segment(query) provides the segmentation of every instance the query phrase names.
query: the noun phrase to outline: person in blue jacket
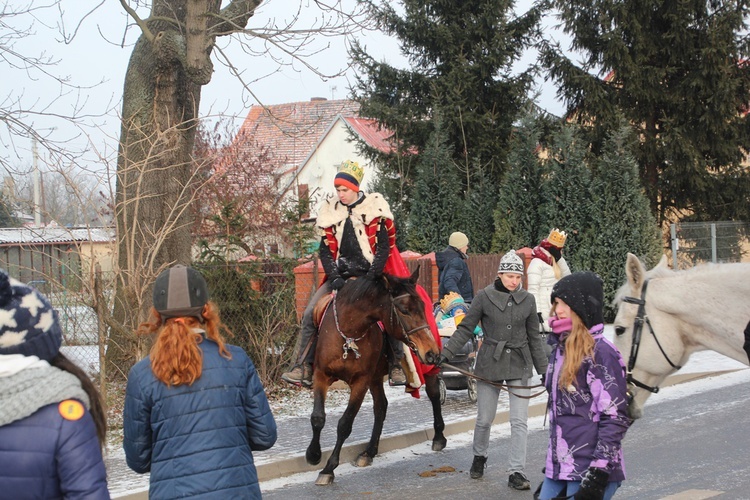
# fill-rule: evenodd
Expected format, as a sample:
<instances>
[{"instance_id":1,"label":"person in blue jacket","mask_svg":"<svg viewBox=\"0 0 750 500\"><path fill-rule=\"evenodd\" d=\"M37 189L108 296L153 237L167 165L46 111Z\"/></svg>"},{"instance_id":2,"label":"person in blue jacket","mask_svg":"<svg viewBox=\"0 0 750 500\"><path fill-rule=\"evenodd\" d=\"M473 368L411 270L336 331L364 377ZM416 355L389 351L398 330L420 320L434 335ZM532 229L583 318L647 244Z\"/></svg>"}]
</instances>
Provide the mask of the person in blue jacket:
<instances>
[{"instance_id":1,"label":"person in blue jacket","mask_svg":"<svg viewBox=\"0 0 750 500\"><path fill-rule=\"evenodd\" d=\"M102 454L106 433L106 417L97 389L86 374L60 352L62 333L57 314L46 297L33 288L10 278L4 270L0 270L0 485L0 499L42 498L47 499L110 499Z\"/></svg>"},{"instance_id":2,"label":"person in blue jacket","mask_svg":"<svg viewBox=\"0 0 750 500\"><path fill-rule=\"evenodd\" d=\"M438 294L441 299L451 292L455 292L462 296L466 303L470 304L474 296L474 292L473 285L468 265L466 261L467 257L466 253L469 245L468 237L463 232L453 232L449 238L448 246L442 251L435 254L436 262L438 269Z\"/></svg>"},{"instance_id":3,"label":"person in blue jacket","mask_svg":"<svg viewBox=\"0 0 750 500\"><path fill-rule=\"evenodd\" d=\"M252 452L271 448L277 440L277 427L254 364L241 348L225 343L219 329L227 329L221 322L217 306L209 300L207 285L201 274L193 268L177 265L161 273L154 283L152 316L138 328L138 334L157 334L149 356L137 363L129 373L124 411L124 449L128 466L137 473L150 472L149 497L155 499L198 497L205 499L260 499L261 494Z\"/></svg>"}]
</instances>

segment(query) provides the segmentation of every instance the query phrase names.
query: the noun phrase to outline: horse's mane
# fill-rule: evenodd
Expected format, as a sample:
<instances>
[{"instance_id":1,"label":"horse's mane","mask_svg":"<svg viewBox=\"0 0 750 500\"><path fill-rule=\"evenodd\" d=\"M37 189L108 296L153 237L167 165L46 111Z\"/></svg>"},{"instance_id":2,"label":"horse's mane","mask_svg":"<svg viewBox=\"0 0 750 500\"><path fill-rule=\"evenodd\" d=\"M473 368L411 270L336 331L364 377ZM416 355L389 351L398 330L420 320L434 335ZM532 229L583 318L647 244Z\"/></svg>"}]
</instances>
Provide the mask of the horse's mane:
<instances>
[{"instance_id":1,"label":"horse's mane","mask_svg":"<svg viewBox=\"0 0 750 500\"><path fill-rule=\"evenodd\" d=\"M728 263L722 264L704 263L689 269L675 271L665 266L658 266L647 271L645 277L649 280L669 279L672 288L692 289L703 294L719 294L724 296L732 291L734 287L739 287L742 292L746 291L750 282L750 265L743 263ZM618 290L613 301L614 305L620 303L624 297L632 294L627 280Z\"/></svg>"},{"instance_id":2,"label":"horse's mane","mask_svg":"<svg viewBox=\"0 0 750 500\"><path fill-rule=\"evenodd\" d=\"M389 274L384 274L383 277L374 280L363 277L352 280L347 284L346 293L342 294L338 299L345 303L353 303L365 299L387 294L386 281L390 284L390 288L399 291L404 290L411 294L416 293L416 288L409 278L402 278Z\"/></svg>"}]
</instances>

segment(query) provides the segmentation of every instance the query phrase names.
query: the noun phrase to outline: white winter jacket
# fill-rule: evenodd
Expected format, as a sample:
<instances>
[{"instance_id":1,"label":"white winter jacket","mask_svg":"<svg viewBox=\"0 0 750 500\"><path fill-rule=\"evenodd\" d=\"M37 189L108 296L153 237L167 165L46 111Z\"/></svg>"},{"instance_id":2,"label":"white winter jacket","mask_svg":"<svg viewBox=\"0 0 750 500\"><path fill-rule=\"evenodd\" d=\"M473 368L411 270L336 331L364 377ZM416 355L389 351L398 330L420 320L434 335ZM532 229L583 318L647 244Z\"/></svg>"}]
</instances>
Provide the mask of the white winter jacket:
<instances>
[{"instance_id":1,"label":"white winter jacket","mask_svg":"<svg viewBox=\"0 0 750 500\"><path fill-rule=\"evenodd\" d=\"M555 276L553 267L540 258L533 258L529 264L527 272L527 286L528 292L534 296L536 301L537 311L541 313L544 320L541 329L545 332L551 331L547 321L551 307L550 297L553 286L558 280ZM557 263L561 271L561 278L572 273L563 256Z\"/></svg>"}]
</instances>

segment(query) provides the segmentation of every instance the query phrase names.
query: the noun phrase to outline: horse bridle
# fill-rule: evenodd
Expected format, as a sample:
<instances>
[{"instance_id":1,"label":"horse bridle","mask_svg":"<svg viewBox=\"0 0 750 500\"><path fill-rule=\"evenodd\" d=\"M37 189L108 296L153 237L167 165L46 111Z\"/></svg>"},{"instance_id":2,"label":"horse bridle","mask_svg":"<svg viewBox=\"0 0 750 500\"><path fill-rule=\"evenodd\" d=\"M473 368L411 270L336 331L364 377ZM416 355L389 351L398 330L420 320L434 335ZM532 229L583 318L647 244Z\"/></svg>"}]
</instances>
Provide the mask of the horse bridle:
<instances>
[{"instance_id":1,"label":"horse bridle","mask_svg":"<svg viewBox=\"0 0 750 500\"><path fill-rule=\"evenodd\" d=\"M418 331L426 329L430 332L430 328L427 323L408 330L405 325L402 318L397 309L396 302L401 299L410 297L411 296L407 293L391 298L391 318L395 316L407 342L403 342L416 354L418 351L417 346L411 339L411 335Z\"/></svg>"},{"instance_id":2,"label":"horse bridle","mask_svg":"<svg viewBox=\"0 0 750 500\"><path fill-rule=\"evenodd\" d=\"M662 347L656 335L648 317L645 312L645 306L646 302L645 297L649 280L645 280L642 287L640 298L625 296L622 301L639 306L634 320L631 350L627 370L627 382L636 386L654 393L659 392L659 386L649 386L641 382L634 378L633 373L639 350L644 321L661 352L664 357L671 366L677 370L681 369L682 367L673 363Z\"/></svg>"},{"instance_id":3,"label":"horse bridle","mask_svg":"<svg viewBox=\"0 0 750 500\"><path fill-rule=\"evenodd\" d=\"M408 293L391 298L391 312L390 310L391 323L393 323L392 319L395 315L397 321L402 330L406 340L405 344L415 353L418 353L417 345L411 339L411 335L416 332L425 329L430 330L429 325L426 323L420 326L407 330L402 318L397 309L395 303L397 300L410 297ZM332 301L333 305L333 312L335 325L338 333L344 339L343 354L343 358L346 359L349 351L352 351L355 355L357 360L360 356L356 342L360 340L366 336L369 329L365 329L364 333L359 338L348 337L340 328L336 306L337 293L335 294Z\"/></svg>"}]
</instances>

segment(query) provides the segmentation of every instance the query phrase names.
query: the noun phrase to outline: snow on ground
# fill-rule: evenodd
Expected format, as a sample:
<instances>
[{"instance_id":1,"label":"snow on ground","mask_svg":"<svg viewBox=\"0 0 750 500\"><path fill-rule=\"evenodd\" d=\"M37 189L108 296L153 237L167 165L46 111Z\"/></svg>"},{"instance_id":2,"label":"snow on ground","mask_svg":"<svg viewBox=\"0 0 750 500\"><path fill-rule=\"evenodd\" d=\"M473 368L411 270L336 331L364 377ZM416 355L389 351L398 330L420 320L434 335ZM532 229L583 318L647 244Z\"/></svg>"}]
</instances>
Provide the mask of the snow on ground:
<instances>
[{"instance_id":1,"label":"snow on ground","mask_svg":"<svg viewBox=\"0 0 750 500\"><path fill-rule=\"evenodd\" d=\"M649 406L658 404L715 389L750 382L750 370L745 366L724 356L711 352L696 353L682 371L689 368L689 373L697 373L714 370L718 371L740 369L736 371L681 384L661 388L659 393L651 397L645 404L646 411ZM379 455L378 460L373 462L370 468L387 467L408 459L408 457L430 453L430 443L421 443L408 448L395 450ZM265 481L260 484L262 491L270 491L292 484L308 484L314 482L320 471L311 471ZM450 440L452 446L469 446L473 439L473 431L451 435ZM492 437L508 437L510 433L510 423L494 425L491 431ZM531 432L544 429L545 416L528 418L528 427ZM358 468L352 464L342 462L337 469L337 474L346 475L355 474Z\"/></svg>"},{"instance_id":2,"label":"snow on ground","mask_svg":"<svg viewBox=\"0 0 750 500\"><path fill-rule=\"evenodd\" d=\"M683 397L693 393L750 381L750 372L745 365L713 351L703 351L694 354L679 372L681 374L691 373L714 372L744 369L740 371L669 387L664 387L647 401L646 406ZM272 410L278 423L292 417L307 416L312 412L313 399L311 390L290 390L287 397L272 402ZM113 498L127 494L148 490L148 475L138 475L124 471L108 470L108 474L117 477L117 482L110 481L110 487ZM373 465L375 467L395 463L413 454L421 454L429 451L429 444L423 443L404 450L397 450L381 455ZM261 482L262 491L268 491L288 485L314 481L318 473L314 471ZM345 408L348 398L348 389L330 390L325 407L329 415L340 414ZM107 455L112 459L108 464L108 468L114 464L118 467L125 467L124 453L121 447L108 449ZM390 387L386 384L385 389L389 402L404 398L412 398L400 387ZM451 442L458 445L471 443L473 432L451 435ZM493 436L504 436L510 433L508 424L499 424L492 429ZM533 430L543 428L543 417L529 418L529 429ZM339 467L342 474L351 472L355 469L353 465L342 463ZM604 334L611 339L614 333L613 325L606 325ZM363 411L373 403L369 393L363 403ZM500 404L498 410L502 411L506 409ZM446 423L451 420L446 414ZM449 397L455 391L448 391Z\"/></svg>"}]
</instances>

